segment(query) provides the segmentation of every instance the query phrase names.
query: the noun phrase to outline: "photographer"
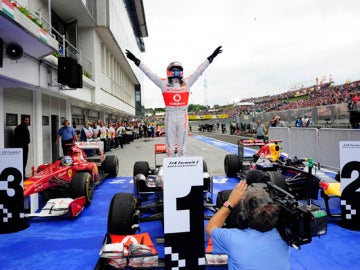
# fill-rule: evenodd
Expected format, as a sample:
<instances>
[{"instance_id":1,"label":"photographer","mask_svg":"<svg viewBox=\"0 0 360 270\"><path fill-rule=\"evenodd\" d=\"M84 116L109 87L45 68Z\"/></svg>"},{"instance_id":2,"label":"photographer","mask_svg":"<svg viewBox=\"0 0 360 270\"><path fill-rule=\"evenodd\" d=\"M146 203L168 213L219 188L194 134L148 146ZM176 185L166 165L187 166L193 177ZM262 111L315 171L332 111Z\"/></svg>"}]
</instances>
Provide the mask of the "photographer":
<instances>
[{"instance_id":1,"label":"photographer","mask_svg":"<svg viewBox=\"0 0 360 270\"><path fill-rule=\"evenodd\" d=\"M288 245L281 237L276 228L280 212L280 207L273 203L268 193L262 187L250 186L248 187L245 181L240 181L234 188L224 206L220 208L210 220L206 227L206 231L213 241L213 253L228 255L228 270L251 269L290 269L290 254ZM240 202L244 218L248 223L248 228L242 230L235 228L222 228L225 221L231 212Z\"/></svg>"}]
</instances>

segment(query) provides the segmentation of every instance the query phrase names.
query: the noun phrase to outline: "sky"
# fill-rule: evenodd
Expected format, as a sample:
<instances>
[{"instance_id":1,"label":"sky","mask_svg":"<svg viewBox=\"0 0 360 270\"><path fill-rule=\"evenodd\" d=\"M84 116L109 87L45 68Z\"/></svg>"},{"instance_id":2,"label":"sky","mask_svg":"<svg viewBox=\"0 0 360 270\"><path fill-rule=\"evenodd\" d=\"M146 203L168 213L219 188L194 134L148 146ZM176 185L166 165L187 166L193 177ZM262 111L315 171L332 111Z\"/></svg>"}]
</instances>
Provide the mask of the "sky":
<instances>
[{"instance_id":1,"label":"sky","mask_svg":"<svg viewBox=\"0 0 360 270\"><path fill-rule=\"evenodd\" d=\"M328 81L330 76L336 84L341 84L348 80L352 81L360 79L360 0L354 0L237 0L143 0L148 33L144 41L146 51L141 56L143 62L161 77L166 77L166 66L173 61L180 61L183 65L185 77L190 75L218 46L222 46L223 52L217 56L205 72L191 88L190 103L210 106L231 104L247 98L283 93L293 89L314 85L316 77ZM145 77L142 88L144 108L164 107L160 89Z\"/></svg>"}]
</instances>

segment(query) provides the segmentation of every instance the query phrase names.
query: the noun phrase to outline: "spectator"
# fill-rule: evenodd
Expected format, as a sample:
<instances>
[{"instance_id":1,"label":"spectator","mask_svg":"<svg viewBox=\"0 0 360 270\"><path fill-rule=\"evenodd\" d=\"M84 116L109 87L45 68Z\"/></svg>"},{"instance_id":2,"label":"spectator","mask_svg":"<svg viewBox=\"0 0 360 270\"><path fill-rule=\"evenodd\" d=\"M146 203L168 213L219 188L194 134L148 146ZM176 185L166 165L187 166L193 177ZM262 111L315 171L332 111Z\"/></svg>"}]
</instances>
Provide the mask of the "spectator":
<instances>
[{"instance_id":1,"label":"spectator","mask_svg":"<svg viewBox=\"0 0 360 270\"><path fill-rule=\"evenodd\" d=\"M94 134L92 126L92 123L88 121L84 126L81 131L80 134L80 141L86 142L88 141L92 141L93 139ZM87 156L92 156L93 154L93 150L91 149L87 149L83 152L85 152Z\"/></svg>"},{"instance_id":2,"label":"spectator","mask_svg":"<svg viewBox=\"0 0 360 270\"><path fill-rule=\"evenodd\" d=\"M93 138L93 130L91 122L87 122L82 129L80 133L80 140L83 141L91 141Z\"/></svg>"},{"instance_id":3,"label":"spectator","mask_svg":"<svg viewBox=\"0 0 360 270\"><path fill-rule=\"evenodd\" d=\"M222 132L224 135L226 132L226 124L224 123L221 124Z\"/></svg>"},{"instance_id":4,"label":"spectator","mask_svg":"<svg viewBox=\"0 0 360 270\"><path fill-rule=\"evenodd\" d=\"M101 141L103 142L104 152L107 152L108 151L107 136L107 129L104 122L100 122L99 135Z\"/></svg>"},{"instance_id":5,"label":"spectator","mask_svg":"<svg viewBox=\"0 0 360 270\"><path fill-rule=\"evenodd\" d=\"M230 125L230 134L233 135L235 134L236 127L236 123L235 122L231 122Z\"/></svg>"},{"instance_id":6,"label":"spectator","mask_svg":"<svg viewBox=\"0 0 360 270\"><path fill-rule=\"evenodd\" d=\"M25 171L27 163L28 157L28 146L30 142L30 133L28 129L28 127L30 123L30 117L28 116L22 116L21 123L21 124L17 126L14 130L14 143L16 148L22 148L23 150L23 178L25 178Z\"/></svg>"},{"instance_id":7,"label":"spectator","mask_svg":"<svg viewBox=\"0 0 360 270\"><path fill-rule=\"evenodd\" d=\"M115 131L114 127L113 127L111 122L108 122L107 133L107 138L108 150L110 150L115 147Z\"/></svg>"},{"instance_id":8,"label":"spectator","mask_svg":"<svg viewBox=\"0 0 360 270\"><path fill-rule=\"evenodd\" d=\"M264 140L266 132L265 125L263 124L261 119L258 119L255 127L255 130L257 138L258 139Z\"/></svg>"},{"instance_id":9,"label":"spectator","mask_svg":"<svg viewBox=\"0 0 360 270\"><path fill-rule=\"evenodd\" d=\"M161 129L159 125L157 123L156 128L156 133L155 131L156 137L160 137L162 132L161 133Z\"/></svg>"},{"instance_id":10,"label":"spectator","mask_svg":"<svg viewBox=\"0 0 360 270\"><path fill-rule=\"evenodd\" d=\"M151 131L151 137L154 138L155 136L155 128L153 124L152 123L150 127Z\"/></svg>"},{"instance_id":11,"label":"spectator","mask_svg":"<svg viewBox=\"0 0 360 270\"><path fill-rule=\"evenodd\" d=\"M269 122L269 127L275 127L275 119L271 119Z\"/></svg>"},{"instance_id":12,"label":"spectator","mask_svg":"<svg viewBox=\"0 0 360 270\"><path fill-rule=\"evenodd\" d=\"M206 227L206 231L213 241L213 253L218 254L228 254L228 270L249 269L274 269L278 270L285 269L290 269L290 254L288 245L282 239L276 227L280 212L280 207L272 202L268 194L263 188L257 187L247 187L246 181L240 181L231 193L227 202L224 203L224 207L220 208L210 220ZM242 199L243 212L249 225L248 229L228 228L222 228L223 224L233 208L239 204Z\"/></svg>"},{"instance_id":13,"label":"spectator","mask_svg":"<svg viewBox=\"0 0 360 270\"><path fill-rule=\"evenodd\" d=\"M303 120L302 118L302 123L304 127L308 127L310 124L310 120L305 113Z\"/></svg>"},{"instance_id":14,"label":"spectator","mask_svg":"<svg viewBox=\"0 0 360 270\"><path fill-rule=\"evenodd\" d=\"M275 127L286 127L286 124L284 122L283 120L282 122L280 116L275 116L274 121Z\"/></svg>"},{"instance_id":15,"label":"spectator","mask_svg":"<svg viewBox=\"0 0 360 270\"><path fill-rule=\"evenodd\" d=\"M75 130L71 125L70 127L69 122L68 120L64 120L63 123L63 127L60 128L57 133L57 138L55 143L56 145L60 142L59 141L61 137L61 143L64 157L66 154L67 156L68 151L72 146L77 140L77 135Z\"/></svg>"},{"instance_id":16,"label":"spectator","mask_svg":"<svg viewBox=\"0 0 360 270\"><path fill-rule=\"evenodd\" d=\"M124 127L123 123L119 122L116 129L116 133L117 141L121 148L123 148L124 142L125 131L125 127Z\"/></svg>"},{"instance_id":17,"label":"spectator","mask_svg":"<svg viewBox=\"0 0 360 270\"><path fill-rule=\"evenodd\" d=\"M97 141L98 139L99 141L100 131L100 127L98 125L97 121L94 121L93 124L93 139Z\"/></svg>"},{"instance_id":18,"label":"spectator","mask_svg":"<svg viewBox=\"0 0 360 270\"><path fill-rule=\"evenodd\" d=\"M297 121L296 119L295 126L298 127L302 127L303 126L303 122L301 116L298 116Z\"/></svg>"}]
</instances>

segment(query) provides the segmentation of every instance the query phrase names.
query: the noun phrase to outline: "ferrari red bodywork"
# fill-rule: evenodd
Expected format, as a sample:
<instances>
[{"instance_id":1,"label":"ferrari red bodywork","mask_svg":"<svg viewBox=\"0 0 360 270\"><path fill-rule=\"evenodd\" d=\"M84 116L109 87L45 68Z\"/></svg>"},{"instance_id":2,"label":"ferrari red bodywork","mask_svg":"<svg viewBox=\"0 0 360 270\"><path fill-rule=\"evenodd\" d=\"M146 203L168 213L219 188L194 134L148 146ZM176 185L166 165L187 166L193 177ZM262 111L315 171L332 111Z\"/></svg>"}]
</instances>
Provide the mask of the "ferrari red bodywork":
<instances>
[{"instance_id":1,"label":"ferrari red bodywork","mask_svg":"<svg viewBox=\"0 0 360 270\"><path fill-rule=\"evenodd\" d=\"M72 166L62 166L61 161L62 160L58 160L53 163L49 164L44 164L39 166L36 173L34 172L32 176L24 181L24 197L28 196L32 194L40 192L49 188L70 183L77 172L87 172L92 176L92 181L97 182L99 179L99 173L97 165L95 162L90 162L86 160L86 155L83 150L74 145L71 152L71 157L73 161Z\"/></svg>"}]
</instances>

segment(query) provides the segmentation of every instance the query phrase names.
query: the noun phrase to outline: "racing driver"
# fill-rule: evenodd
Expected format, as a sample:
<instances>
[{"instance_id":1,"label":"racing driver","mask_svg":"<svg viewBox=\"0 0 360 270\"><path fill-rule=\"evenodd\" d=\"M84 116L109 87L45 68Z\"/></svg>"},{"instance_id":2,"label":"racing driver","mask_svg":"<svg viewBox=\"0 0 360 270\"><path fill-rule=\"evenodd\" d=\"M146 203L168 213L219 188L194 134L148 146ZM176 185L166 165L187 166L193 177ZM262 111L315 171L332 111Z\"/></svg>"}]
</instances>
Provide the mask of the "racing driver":
<instances>
[{"instance_id":1,"label":"racing driver","mask_svg":"<svg viewBox=\"0 0 360 270\"><path fill-rule=\"evenodd\" d=\"M166 71L167 73L167 78L161 78L153 72L128 50L126 50L126 56L138 66L150 80L156 84L161 89L165 105L165 110L166 114L165 121L165 138L167 157L175 156L175 146L177 143L177 156L181 156L185 155L185 144L188 131L188 103L190 91L190 87L194 84L217 55L222 52L222 48L220 45L195 71L191 76L183 79L183 68L181 63L176 61L169 64Z\"/></svg>"}]
</instances>

